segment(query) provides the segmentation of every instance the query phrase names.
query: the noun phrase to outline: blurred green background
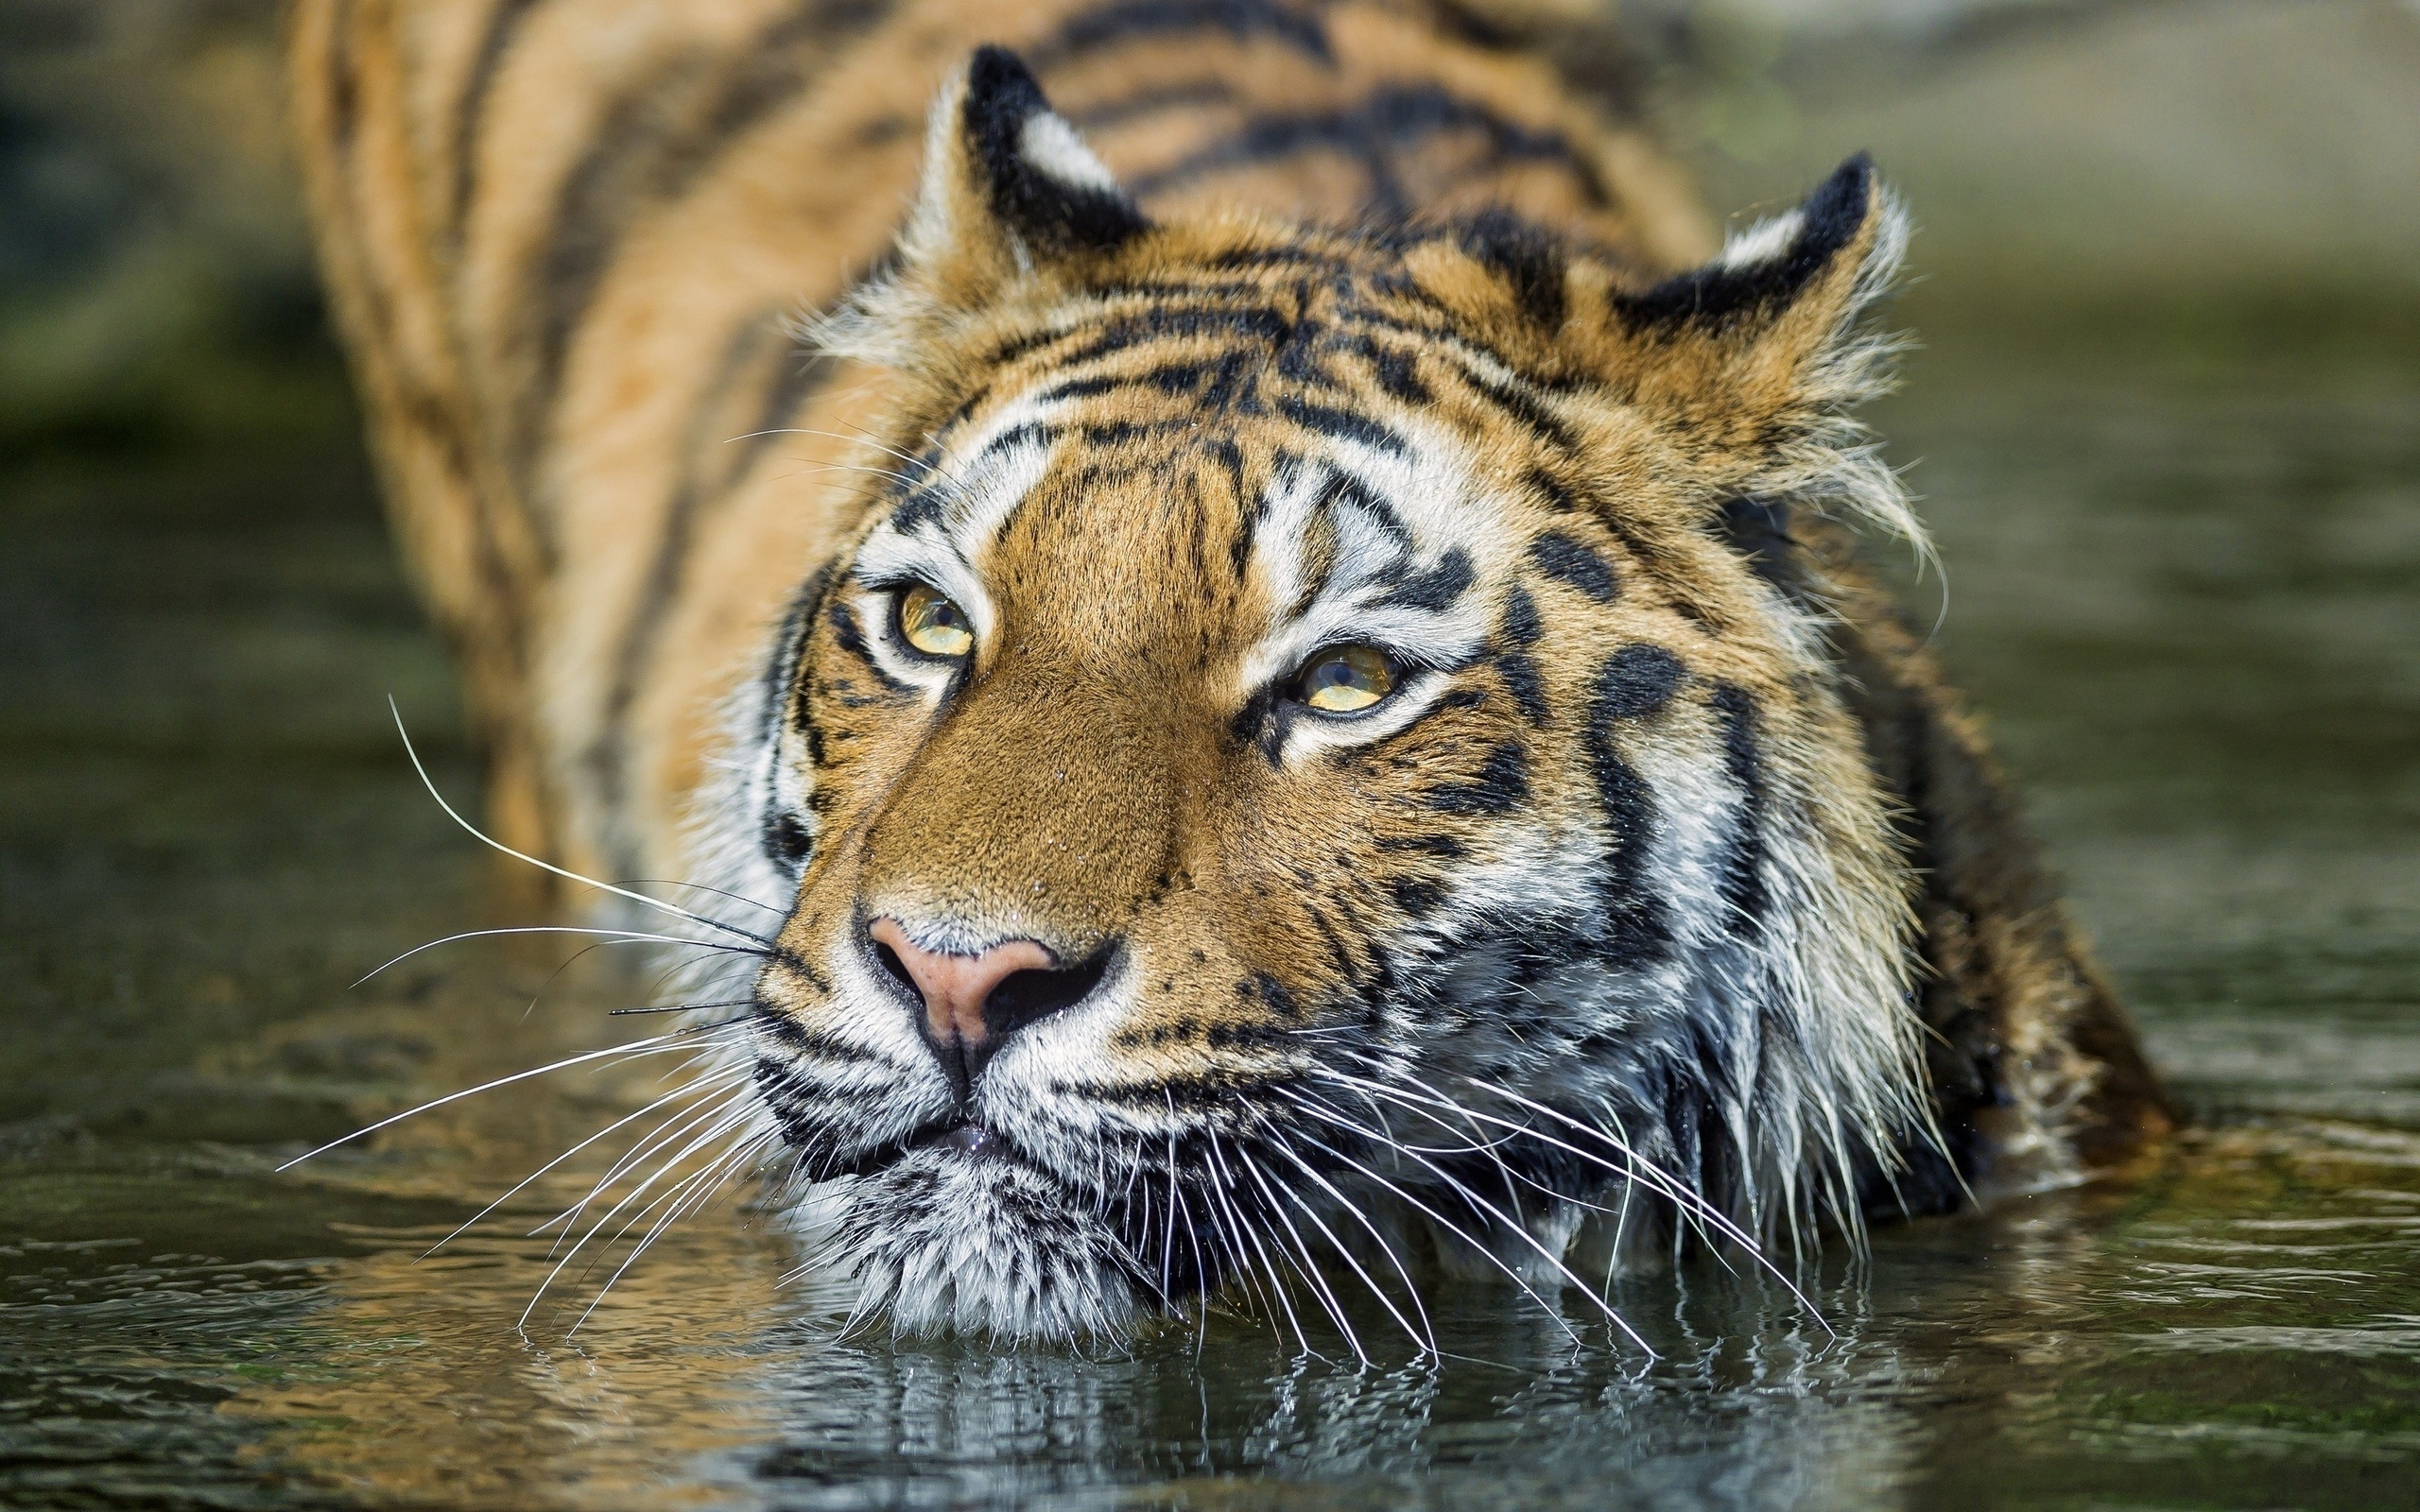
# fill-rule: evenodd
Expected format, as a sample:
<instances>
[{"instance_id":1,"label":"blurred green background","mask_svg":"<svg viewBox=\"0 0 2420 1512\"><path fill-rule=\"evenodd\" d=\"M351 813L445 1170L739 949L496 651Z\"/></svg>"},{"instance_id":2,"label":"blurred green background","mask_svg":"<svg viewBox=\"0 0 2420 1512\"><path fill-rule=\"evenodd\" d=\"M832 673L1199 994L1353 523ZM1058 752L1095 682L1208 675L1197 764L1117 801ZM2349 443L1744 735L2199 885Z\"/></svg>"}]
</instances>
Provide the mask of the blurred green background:
<instances>
[{"instance_id":1,"label":"blurred green background","mask_svg":"<svg viewBox=\"0 0 2420 1512\"><path fill-rule=\"evenodd\" d=\"M222 444L271 446L343 438L352 420L325 324L287 151L276 0L7 0L0 4L0 451L9 455Z\"/></svg>"}]
</instances>

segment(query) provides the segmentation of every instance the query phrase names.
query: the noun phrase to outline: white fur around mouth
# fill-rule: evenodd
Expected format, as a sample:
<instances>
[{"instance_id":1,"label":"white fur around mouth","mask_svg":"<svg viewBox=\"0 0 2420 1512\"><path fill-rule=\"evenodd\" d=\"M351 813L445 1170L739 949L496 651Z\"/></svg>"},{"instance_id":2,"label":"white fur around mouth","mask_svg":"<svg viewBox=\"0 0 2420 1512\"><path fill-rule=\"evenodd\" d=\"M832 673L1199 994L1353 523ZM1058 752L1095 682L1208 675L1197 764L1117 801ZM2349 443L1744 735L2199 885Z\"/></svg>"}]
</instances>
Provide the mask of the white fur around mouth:
<instances>
[{"instance_id":1,"label":"white fur around mouth","mask_svg":"<svg viewBox=\"0 0 2420 1512\"><path fill-rule=\"evenodd\" d=\"M1063 1184L1010 1153L1005 1142L975 1125L959 1125L908 1149L874 1174L834 1182L807 1207L820 1211L817 1264L854 1275L859 1286L854 1314L861 1319L888 1314L896 1332L914 1334L977 1333L1010 1341L1124 1333L1138 1312L1127 1249L1092 1206L1074 1201Z\"/></svg>"}]
</instances>

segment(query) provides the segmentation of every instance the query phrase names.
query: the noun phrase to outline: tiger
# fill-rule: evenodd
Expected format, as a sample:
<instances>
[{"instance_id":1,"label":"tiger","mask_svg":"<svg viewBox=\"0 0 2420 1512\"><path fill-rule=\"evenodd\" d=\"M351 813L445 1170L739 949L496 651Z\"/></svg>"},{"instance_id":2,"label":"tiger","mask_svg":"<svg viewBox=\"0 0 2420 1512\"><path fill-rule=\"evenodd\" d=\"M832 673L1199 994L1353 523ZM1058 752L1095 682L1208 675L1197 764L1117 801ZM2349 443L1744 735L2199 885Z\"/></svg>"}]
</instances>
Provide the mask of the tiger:
<instances>
[{"instance_id":1,"label":"tiger","mask_svg":"<svg viewBox=\"0 0 2420 1512\"><path fill-rule=\"evenodd\" d=\"M404 556L459 665L494 841L562 877L671 879L737 1017L715 1024L783 1218L865 1318L1011 1344L1123 1337L1151 1321L1367 1288L1386 1301L1457 1283L1600 1297L1613 1280L1704 1249L1817 1255L1881 1220L1945 1213L2117 1170L2156 1146L2174 1117L1979 731L1877 562L1927 538L1859 407L1889 387L1897 340L1876 323L1909 235L1906 214L1860 155L1782 212L1722 239L1639 112L1589 72L1591 7L1438 0L300 0L291 32L296 126L320 250Z\"/></svg>"}]
</instances>

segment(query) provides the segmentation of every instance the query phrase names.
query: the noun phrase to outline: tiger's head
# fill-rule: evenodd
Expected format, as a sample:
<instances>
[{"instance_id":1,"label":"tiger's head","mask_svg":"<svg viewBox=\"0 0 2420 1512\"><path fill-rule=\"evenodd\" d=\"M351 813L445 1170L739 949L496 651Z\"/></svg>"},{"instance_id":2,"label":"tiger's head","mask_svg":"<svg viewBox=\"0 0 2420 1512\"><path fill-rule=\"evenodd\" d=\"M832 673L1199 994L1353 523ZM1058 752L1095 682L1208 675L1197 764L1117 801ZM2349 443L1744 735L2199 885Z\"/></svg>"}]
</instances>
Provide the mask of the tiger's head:
<instances>
[{"instance_id":1,"label":"tiger's head","mask_svg":"<svg viewBox=\"0 0 2420 1512\"><path fill-rule=\"evenodd\" d=\"M1894 265L1902 224L1861 159L1700 270L1662 282L1502 215L1448 224L1322 230L1245 216L1158 225L1144 215L1010 54L987 48L935 109L922 191L895 263L819 333L827 348L896 373L883 490L781 629L727 807L761 893L795 899L756 982L755 1083L806 1184L799 1221L899 1327L1062 1337L1109 1331L1236 1285L1332 1304L1348 1284L1400 1296L1422 1266L1555 1286L1695 1227L1745 1239L1855 1213L1854 1189L1925 1116L1910 987L1909 871L1825 651L1822 593L1780 558L1792 510L1855 511L1911 534L1903 501L1844 410L1876 386L1878 347L1853 325Z\"/></svg>"}]
</instances>

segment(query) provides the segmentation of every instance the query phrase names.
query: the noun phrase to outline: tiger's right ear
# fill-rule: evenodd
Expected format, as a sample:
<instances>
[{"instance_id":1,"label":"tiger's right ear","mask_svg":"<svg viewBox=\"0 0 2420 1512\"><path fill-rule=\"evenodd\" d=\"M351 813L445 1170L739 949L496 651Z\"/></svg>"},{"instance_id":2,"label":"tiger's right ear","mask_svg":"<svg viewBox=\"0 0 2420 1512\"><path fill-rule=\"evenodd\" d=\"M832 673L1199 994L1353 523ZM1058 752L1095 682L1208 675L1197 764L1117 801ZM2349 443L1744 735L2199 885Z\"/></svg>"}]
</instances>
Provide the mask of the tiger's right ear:
<instances>
[{"instance_id":1,"label":"tiger's right ear","mask_svg":"<svg viewBox=\"0 0 2420 1512\"><path fill-rule=\"evenodd\" d=\"M900 245L903 276L919 284L926 299L944 308L977 309L1004 284L1071 259L1115 250L1150 225L1135 204L1069 123L1052 110L1029 69L1013 52L989 44L976 51L966 70L937 98L928 120L925 164L914 210Z\"/></svg>"}]
</instances>

